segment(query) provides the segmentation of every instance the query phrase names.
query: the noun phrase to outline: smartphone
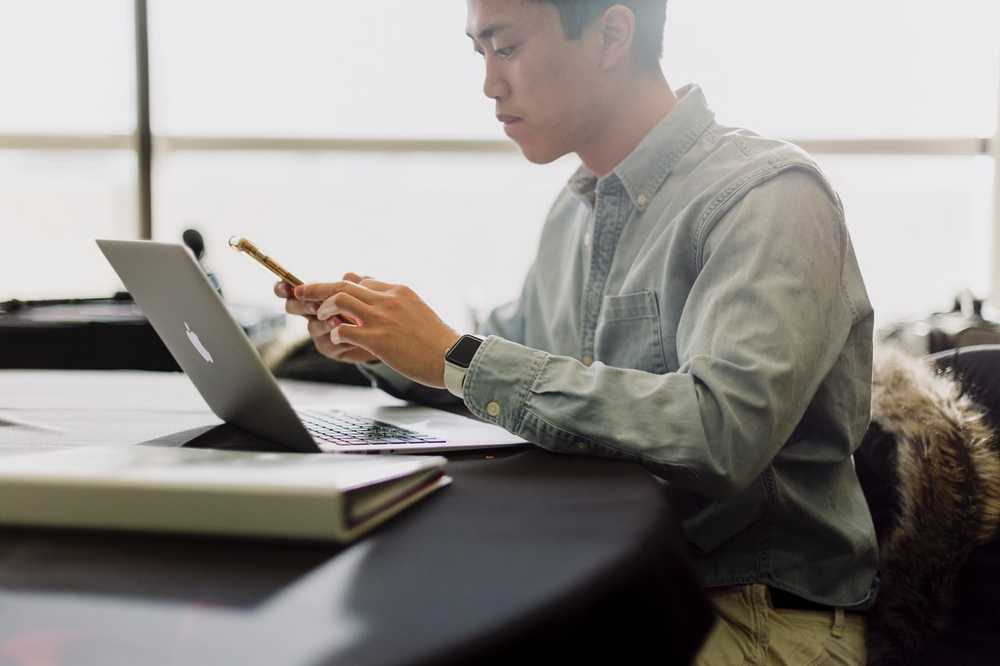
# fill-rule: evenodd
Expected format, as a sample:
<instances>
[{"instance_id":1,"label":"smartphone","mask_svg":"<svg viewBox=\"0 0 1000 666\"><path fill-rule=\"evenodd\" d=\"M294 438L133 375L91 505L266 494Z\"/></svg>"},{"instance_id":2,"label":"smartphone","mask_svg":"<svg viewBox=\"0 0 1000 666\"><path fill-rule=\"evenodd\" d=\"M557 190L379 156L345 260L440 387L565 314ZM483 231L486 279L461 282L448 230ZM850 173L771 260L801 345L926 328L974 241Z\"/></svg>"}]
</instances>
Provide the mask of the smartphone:
<instances>
[{"instance_id":1,"label":"smartphone","mask_svg":"<svg viewBox=\"0 0 1000 666\"><path fill-rule=\"evenodd\" d=\"M302 284L304 282L288 271L277 262L263 253L251 242L248 239L235 237L229 239L229 244L234 250L245 253L276 275L282 280L290 284L294 287Z\"/></svg>"},{"instance_id":2,"label":"smartphone","mask_svg":"<svg viewBox=\"0 0 1000 666\"><path fill-rule=\"evenodd\" d=\"M235 250L246 254L254 259L285 282L290 284L294 287L304 284L303 281L288 271L277 262L268 256L263 254L249 239L234 237L229 238L228 244ZM357 325L357 321L347 316L335 315L334 318L337 322Z\"/></svg>"}]
</instances>

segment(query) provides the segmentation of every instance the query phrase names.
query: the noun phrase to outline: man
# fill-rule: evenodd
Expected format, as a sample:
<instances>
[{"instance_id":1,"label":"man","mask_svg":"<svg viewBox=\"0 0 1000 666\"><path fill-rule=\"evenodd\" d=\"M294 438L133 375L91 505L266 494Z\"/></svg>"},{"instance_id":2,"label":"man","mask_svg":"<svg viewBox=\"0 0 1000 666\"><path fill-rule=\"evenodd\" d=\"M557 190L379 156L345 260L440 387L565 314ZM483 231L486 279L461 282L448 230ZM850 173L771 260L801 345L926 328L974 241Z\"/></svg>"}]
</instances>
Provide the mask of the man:
<instances>
[{"instance_id":1,"label":"man","mask_svg":"<svg viewBox=\"0 0 1000 666\"><path fill-rule=\"evenodd\" d=\"M396 395L431 402L459 395L471 412L551 451L638 460L669 486L702 579L720 617L699 658L700 663L864 663L864 611L875 599L876 544L871 518L850 459L869 421L873 315L836 195L810 158L792 145L717 124L698 86L672 91L659 68L666 0L468 0L468 33L485 63L484 93L496 103L497 118L530 161L544 164L572 151L583 163L552 208L519 299L492 312L478 338L463 337L439 318L411 289L352 274L332 284L275 287L290 313L305 315L319 351L333 359L359 363L382 387Z\"/></svg>"}]
</instances>

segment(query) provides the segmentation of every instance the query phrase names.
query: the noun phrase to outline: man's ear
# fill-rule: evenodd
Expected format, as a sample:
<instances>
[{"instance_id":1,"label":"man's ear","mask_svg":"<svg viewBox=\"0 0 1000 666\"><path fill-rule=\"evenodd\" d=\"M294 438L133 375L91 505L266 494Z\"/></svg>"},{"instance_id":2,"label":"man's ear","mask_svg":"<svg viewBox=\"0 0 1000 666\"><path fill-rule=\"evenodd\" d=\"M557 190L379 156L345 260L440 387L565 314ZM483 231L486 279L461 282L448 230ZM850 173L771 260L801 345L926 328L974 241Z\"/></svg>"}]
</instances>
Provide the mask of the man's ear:
<instances>
[{"instance_id":1,"label":"man's ear","mask_svg":"<svg viewBox=\"0 0 1000 666\"><path fill-rule=\"evenodd\" d=\"M635 16L631 9L623 5L618 4L608 8L604 13L599 21L603 52L601 65L602 69L609 70L629 61L632 56L632 50L635 34Z\"/></svg>"}]
</instances>

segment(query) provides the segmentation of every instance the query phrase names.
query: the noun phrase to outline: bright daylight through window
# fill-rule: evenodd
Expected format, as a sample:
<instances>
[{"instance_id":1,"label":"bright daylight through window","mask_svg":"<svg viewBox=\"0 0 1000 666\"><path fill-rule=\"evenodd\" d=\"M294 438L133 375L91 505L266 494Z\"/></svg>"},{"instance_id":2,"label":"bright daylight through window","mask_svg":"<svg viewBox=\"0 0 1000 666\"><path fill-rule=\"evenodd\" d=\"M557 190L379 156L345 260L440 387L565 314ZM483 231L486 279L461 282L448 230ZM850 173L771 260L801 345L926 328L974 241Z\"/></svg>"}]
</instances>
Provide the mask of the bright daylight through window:
<instances>
[{"instance_id":1,"label":"bright daylight through window","mask_svg":"<svg viewBox=\"0 0 1000 666\"><path fill-rule=\"evenodd\" d=\"M570 157L545 167L530 165L506 142L482 93L482 64L464 35L465 3L386 0L364 3L149 0L151 115L156 150L153 172L153 236L176 241L185 227L200 228L231 299L273 306L268 275L222 250L233 233L255 239L308 279L326 279L351 269L410 283L446 316L464 324L469 307L485 307L514 296L528 266L546 209L575 165ZM840 192L879 321L946 308L954 292L966 286L983 295L990 289L994 165L989 140L997 133L1000 3L958 0L946 8L929 0L845 1L821 5L784 0L740 4L715 0L671 0L668 10L663 68L675 89L692 80L702 86L720 121L803 142L814 154ZM89 240L96 236L138 236L134 147L135 107L134 3L126 0L0 2L0 175L0 214L7 240L22 250L0 267L1 299L109 294L118 284ZM457 289L451 276L473 272L478 278Z\"/></svg>"}]
</instances>

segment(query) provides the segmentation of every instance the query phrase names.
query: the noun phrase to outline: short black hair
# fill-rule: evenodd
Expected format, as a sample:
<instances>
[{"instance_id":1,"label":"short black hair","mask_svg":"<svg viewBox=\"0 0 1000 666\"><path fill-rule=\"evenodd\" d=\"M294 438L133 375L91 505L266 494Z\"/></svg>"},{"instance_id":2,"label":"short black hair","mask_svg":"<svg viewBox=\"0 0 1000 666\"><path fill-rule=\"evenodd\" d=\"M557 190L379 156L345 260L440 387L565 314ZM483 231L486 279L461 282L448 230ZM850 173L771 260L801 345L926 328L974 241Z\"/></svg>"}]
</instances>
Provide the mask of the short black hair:
<instances>
[{"instance_id":1,"label":"short black hair","mask_svg":"<svg viewBox=\"0 0 1000 666\"><path fill-rule=\"evenodd\" d=\"M636 17L636 32L633 44L633 52L636 63L644 68L651 69L656 68L662 55L667 0L531 0L535 2L545 2L555 6L559 13L564 32L569 39L579 39L585 27L614 5L622 5L629 8Z\"/></svg>"}]
</instances>

